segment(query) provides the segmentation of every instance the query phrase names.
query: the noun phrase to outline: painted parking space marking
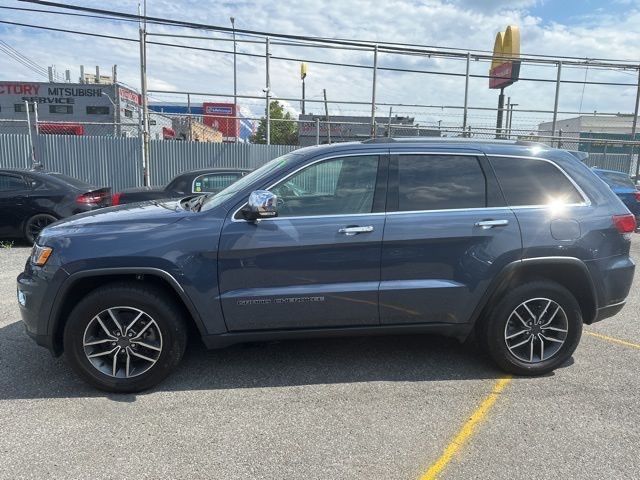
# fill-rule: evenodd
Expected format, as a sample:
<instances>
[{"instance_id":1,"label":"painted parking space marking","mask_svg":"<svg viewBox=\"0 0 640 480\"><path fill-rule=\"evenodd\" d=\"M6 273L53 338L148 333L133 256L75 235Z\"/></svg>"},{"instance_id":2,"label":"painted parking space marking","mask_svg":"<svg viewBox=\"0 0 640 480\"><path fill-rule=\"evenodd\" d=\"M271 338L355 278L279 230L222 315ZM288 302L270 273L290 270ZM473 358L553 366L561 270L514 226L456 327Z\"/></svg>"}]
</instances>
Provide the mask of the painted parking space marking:
<instances>
[{"instance_id":1,"label":"painted parking space marking","mask_svg":"<svg viewBox=\"0 0 640 480\"><path fill-rule=\"evenodd\" d=\"M613 337L609 336L588 331L585 331L586 334L599 339L633 348L640 349L640 344L631 342Z\"/></svg>"},{"instance_id":2,"label":"painted parking space marking","mask_svg":"<svg viewBox=\"0 0 640 480\"><path fill-rule=\"evenodd\" d=\"M447 466L460 450L469 440L473 435L475 430L479 423L485 419L487 415L505 388L512 382L512 376L505 376L495 382L491 392L485 398L472 414L453 439L447 446L442 454L429 468L420 478L420 480L434 480Z\"/></svg>"}]
</instances>

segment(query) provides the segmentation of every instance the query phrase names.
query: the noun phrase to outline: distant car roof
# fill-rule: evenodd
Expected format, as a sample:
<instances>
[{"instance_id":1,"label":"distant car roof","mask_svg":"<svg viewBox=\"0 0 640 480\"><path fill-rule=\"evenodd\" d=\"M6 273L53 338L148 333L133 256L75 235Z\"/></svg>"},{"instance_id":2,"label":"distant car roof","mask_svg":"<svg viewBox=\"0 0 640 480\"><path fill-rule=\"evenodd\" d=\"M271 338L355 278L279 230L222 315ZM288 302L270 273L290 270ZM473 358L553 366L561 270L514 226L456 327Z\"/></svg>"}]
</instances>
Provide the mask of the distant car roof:
<instances>
[{"instance_id":1,"label":"distant car roof","mask_svg":"<svg viewBox=\"0 0 640 480\"><path fill-rule=\"evenodd\" d=\"M631 177L630 176L630 175L624 172L617 171L613 170L605 169L595 167L591 169L595 172L609 173L622 175Z\"/></svg>"},{"instance_id":2,"label":"distant car roof","mask_svg":"<svg viewBox=\"0 0 640 480\"><path fill-rule=\"evenodd\" d=\"M211 172L214 173L225 173L234 172L247 173L251 172L251 169L240 168L228 167L230 168L216 167L210 168L204 168L192 170L181 173L175 176L185 175L198 174Z\"/></svg>"},{"instance_id":3,"label":"distant car roof","mask_svg":"<svg viewBox=\"0 0 640 480\"><path fill-rule=\"evenodd\" d=\"M63 183L68 186L78 189L91 189L96 187L96 186L82 180L57 172L50 171L42 169L0 169L0 173L27 174L44 181L45 177L49 181L53 181L57 183Z\"/></svg>"}]
</instances>

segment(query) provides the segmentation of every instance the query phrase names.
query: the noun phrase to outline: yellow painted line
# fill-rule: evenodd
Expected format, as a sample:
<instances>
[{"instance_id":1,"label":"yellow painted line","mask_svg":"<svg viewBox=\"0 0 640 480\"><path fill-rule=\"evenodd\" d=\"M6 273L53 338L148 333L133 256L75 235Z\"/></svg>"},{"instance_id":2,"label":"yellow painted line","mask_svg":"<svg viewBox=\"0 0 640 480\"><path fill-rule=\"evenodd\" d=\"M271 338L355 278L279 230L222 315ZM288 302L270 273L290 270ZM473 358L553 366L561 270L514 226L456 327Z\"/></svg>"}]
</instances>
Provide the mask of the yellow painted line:
<instances>
[{"instance_id":1,"label":"yellow painted line","mask_svg":"<svg viewBox=\"0 0 640 480\"><path fill-rule=\"evenodd\" d=\"M640 349L640 344L635 343L612 337L588 331L585 331L586 334L603 340L622 345L638 349Z\"/></svg>"},{"instance_id":2,"label":"yellow painted line","mask_svg":"<svg viewBox=\"0 0 640 480\"><path fill-rule=\"evenodd\" d=\"M447 446L442 454L429 468L420 478L420 480L434 480L444 470L458 452L469 440L473 435L475 429L480 422L485 418L492 407L499 397L500 393L507 387L512 380L512 376L506 376L496 381L491 392L482 402L473 413L454 438Z\"/></svg>"}]
</instances>

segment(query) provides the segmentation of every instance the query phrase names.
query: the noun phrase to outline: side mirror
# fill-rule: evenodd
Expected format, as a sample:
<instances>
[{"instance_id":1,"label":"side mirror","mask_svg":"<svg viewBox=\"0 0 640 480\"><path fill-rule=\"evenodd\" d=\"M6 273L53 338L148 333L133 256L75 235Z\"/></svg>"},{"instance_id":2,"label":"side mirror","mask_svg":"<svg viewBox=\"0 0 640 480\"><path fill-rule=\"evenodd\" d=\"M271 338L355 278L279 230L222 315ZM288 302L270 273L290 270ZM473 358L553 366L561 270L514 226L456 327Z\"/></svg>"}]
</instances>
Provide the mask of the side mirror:
<instances>
[{"instance_id":1,"label":"side mirror","mask_svg":"<svg viewBox=\"0 0 640 480\"><path fill-rule=\"evenodd\" d=\"M264 190L256 190L250 194L247 205L242 211L242 212L246 220L252 221L264 218L271 218L277 216L277 196L271 192Z\"/></svg>"}]
</instances>

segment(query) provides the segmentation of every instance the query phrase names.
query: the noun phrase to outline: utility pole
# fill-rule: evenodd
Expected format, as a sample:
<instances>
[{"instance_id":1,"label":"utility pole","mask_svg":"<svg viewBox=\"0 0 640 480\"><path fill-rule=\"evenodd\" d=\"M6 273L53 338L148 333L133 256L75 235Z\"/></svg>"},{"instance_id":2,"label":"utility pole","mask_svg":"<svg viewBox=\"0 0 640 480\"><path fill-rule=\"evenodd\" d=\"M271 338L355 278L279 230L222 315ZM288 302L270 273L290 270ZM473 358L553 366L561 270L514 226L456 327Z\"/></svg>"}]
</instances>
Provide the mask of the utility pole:
<instances>
[{"instance_id":1,"label":"utility pole","mask_svg":"<svg viewBox=\"0 0 640 480\"><path fill-rule=\"evenodd\" d=\"M144 186L149 186L149 128L148 115L147 92L146 59L146 0L144 2L144 20L139 24L140 47L140 60L141 82L141 98L142 120L142 156L143 182Z\"/></svg>"},{"instance_id":2,"label":"utility pole","mask_svg":"<svg viewBox=\"0 0 640 480\"><path fill-rule=\"evenodd\" d=\"M236 44L235 21L235 17L230 17L233 33L233 78L234 100L234 117L236 135L235 136L235 143L239 142L238 141L238 118L237 95L237 57Z\"/></svg>"},{"instance_id":3,"label":"utility pole","mask_svg":"<svg viewBox=\"0 0 640 480\"><path fill-rule=\"evenodd\" d=\"M323 89L324 100L325 110L325 115L327 131L327 138L328 144L331 144L331 136L329 118L328 105L327 98L326 89Z\"/></svg>"}]
</instances>

